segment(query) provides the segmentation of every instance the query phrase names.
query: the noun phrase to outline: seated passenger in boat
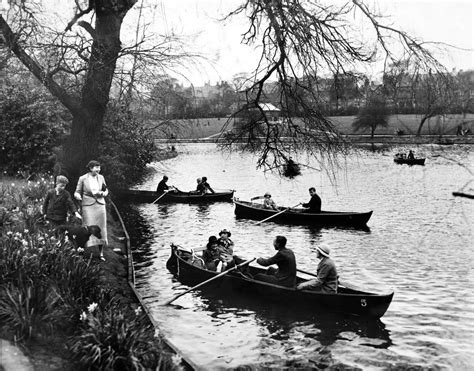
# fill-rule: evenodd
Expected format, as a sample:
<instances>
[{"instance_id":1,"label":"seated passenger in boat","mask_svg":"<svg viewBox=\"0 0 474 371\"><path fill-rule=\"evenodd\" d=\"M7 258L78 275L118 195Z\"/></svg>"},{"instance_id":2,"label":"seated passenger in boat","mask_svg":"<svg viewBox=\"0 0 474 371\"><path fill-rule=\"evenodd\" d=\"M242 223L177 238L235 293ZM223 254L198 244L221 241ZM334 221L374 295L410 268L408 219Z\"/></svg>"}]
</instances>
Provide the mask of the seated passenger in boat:
<instances>
[{"instance_id":1,"label":"seated passenger in boat","mask_svg":"<svg viewBox=\"0 0 474 371\"><path fill-rule=\"evenodd\" d=\"M317 257L320 261L317 268L317 278L309 280L298 285L297 288L299 290L313 290L325 293L337 293L338 285L338 276L335 264L329 256L330 250L328 246L322 244L322 245L317 247Z\"/></svg>"},{"instance_id":2,"label":"seated passenger in boat","mask_svg":"<svg viewBox=\"0 0 474 371\"><path fill-rule=\"evenodd\" d=\"M302 206L308 210L305 211L312 213L317 213L321 212L321 198L318 196L314 187L310 187L312 188L309 188L309 193L311 197L310 201L307 203L303 203Z\"/></svg>"},{"instance_id":3,"label":"seated passenger in boat","mask_svg":"<svg viewBox=\"0 0 474 371\"><path fill-rule=\"evenodd\" d=\"M411 150L410 149L407 157L409 159L413 159L415 158L414 155L413 151Z\"/></svg>"},{"instance_id":4,"label":"seated passenger in boat","mask_svg":"<svg viewBox=\"0 0 474 371\"><path fill-rule=\"evenodd\" d=\"M207 177L202 177L202 181L201 182L198 186L198 191L203 194L208 193L215 193L215 192L208 183L207 181Z\"/></svg>"},{"instance_id":5,"label":"seated passenger in boat","mask_svg":"<svg viewBox=\"0 0 474 371\"><path fill-rule=\"evenodd\" d=\"M210 236L208 242L206 246L206 250L203 251L202 258L204 262L206 269L216 271L219 263L221 262L220 257L220 252L218 246L218 240L216 236Z\"/></svg>"},{"instance_id":6,"label":"seated passenger in boat","mask_svg":"<svg viewBox=\"0 0 474 371\"><path fill-rule=\"evenodd\" d=\"M278 265L278 269L271 267L268 268L266 273L259 273L253 277L257 280L288 287L294 287L296 283L296 263L295 256L292 250L286 248L287 239L283 236L276 236L273 242L273 246L277 252L273 257L267 258L263 258L261 257L257 259L257 263L264 266L270 266L274 264Z\"/></svg>"},{"instance_id":7,"label":"seated passenger in boat","mask_svg":"<svg viewBox=\"0 0 474 371\"><path fill-rule=\"evenodd\" d=\"M233 254L234 242L230 238L231 232L226 229L224 229L219 232L218 249L220 253L220 258L223 263L222 270L225 270L227 266L231 266L234 259Z\"/></svg>"},{"instance_id":8,"label":"seated passenger in boat","mask_svg":"<svg viewBox=\"0 0 474 371\"><path fill-rule=\"evenodd\" d=\"M278 210L278 209L275 202L274 201L271 197L271 194L268 192L266 192L264 196L263 206L265 209L269 209Z\"/></svg>"}]
</instances>

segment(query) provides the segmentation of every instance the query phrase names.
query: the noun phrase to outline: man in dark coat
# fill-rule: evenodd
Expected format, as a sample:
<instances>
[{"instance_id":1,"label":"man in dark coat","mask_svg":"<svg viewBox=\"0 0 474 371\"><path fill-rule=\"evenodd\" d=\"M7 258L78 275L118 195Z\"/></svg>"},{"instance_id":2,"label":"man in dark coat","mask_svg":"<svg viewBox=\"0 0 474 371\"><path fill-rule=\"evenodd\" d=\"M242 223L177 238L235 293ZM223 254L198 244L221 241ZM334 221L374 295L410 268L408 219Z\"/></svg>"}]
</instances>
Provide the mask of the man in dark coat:
<instances>
[{"instance_id":1,"label":"man in dark coat","mask_svg":"<svg viewBox=\"0 0 474 371\"><path fill-rule=\"evenodd\" d=\"M162 180L159 183L157 187L156 192L160 194L164 193L164 192L169 190L170 187L165 183L168 181L168 177L165 175L164 175Z\"/></svg>"},{"instance_id":2,"label":"man in dark coat","mask_svg":"<svg viewBox=\"0 0 474 371\"><path fill-rule=\"evenodd\" d=\"M314 187L312 187L308 189L311 196L311 197L310 201L308 203L304 203L301 205L305 208L307 208L307 212L313 213L317 213L321 212L321 198L318 196Z\"/></svg>"},{"instance_id":3,"label":"man in dark coat","mask_svg":"<svg viewBox=\"0 0 474 371\"><path fill-rule=\"evenodd\" d=\"M317 279L312 279L298 285L296 289L301 290L305 289L308 290L313 290L325 293L336 293L338 288L338 276L337 272L336 267L333 261L329 256L330 250L326 245L322 245L317 247L317 251L318 253L317 258L321 260L317 268Z\"/></svg>"},{"instance_id":4,"label":"man in dark coat","mask_svg":"<svg viewBox=\"0 0 474 371\"><path fill-rule=\"evenodd\" d=\"M292 250L286 248L287 239L283 236L276 236L273 242L273 246L277 252L273 257L267 258L258 258L257 263L264 266L269 266L275 264L278 266L278 270L272 267L269 267L266 274L258 273L254 278L258 280L278 285L289 287L294 287L296 283L296 263L295 256Z\"/></svg>"}]
</instances>

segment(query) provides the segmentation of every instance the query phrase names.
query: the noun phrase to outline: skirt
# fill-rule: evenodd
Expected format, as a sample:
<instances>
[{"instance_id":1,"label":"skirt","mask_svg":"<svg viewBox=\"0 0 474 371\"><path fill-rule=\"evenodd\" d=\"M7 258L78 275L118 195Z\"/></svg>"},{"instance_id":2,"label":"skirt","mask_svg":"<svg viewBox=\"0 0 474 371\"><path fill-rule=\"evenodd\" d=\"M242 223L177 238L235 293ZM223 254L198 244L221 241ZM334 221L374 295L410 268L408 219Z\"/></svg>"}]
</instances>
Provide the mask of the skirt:
<instances>
[{"instance_id":1,"label":"skirt","mask_svg":"<svg viewBox=\"0 0 474 371\"><path fill-rule=\"evenodd\" d=\"M87 247L98 245L108 245L107 232L107 227L106 208L105 204L100 204L96 202L92 205L82 206L82 210L83 224L87 226L96 225L100 227L101 231L102 239L99 239L92 235L90 237L86 244Z\"/></svg>"}]
</instances>

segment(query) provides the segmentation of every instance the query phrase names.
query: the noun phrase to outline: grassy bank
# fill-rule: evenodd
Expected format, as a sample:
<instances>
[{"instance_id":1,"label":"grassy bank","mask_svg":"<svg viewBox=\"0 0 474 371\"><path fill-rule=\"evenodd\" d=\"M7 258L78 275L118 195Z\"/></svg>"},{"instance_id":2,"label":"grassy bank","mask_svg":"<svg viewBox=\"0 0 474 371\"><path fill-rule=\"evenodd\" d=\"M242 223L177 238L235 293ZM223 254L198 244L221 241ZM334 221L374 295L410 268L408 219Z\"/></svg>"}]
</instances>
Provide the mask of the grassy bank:
<instances>
[{"instance_id":1,"label":"grassy bank","mask_svg":"<svg viewBox=\"0 0 474 371\"><path fill-rule=\"evenodd\" d=\"M191 139L206 138L220 133L224 126L226 130L231 130L233 126L232 120L228 125L226 118L202 118L200 119L178 120L177 123L176 137L180 139ZM464 123L464 128L469 127L474 134L474 114L469 114L464 117L463 115L451 115L447 117L435 117L430 119L425 123L421 133L423 135L456 135L458 125ZM410 135L416 134L421 119L421 115L407 114L405 115L394 115L390 116L388 126L377 128L375 133L379 135L393 135L397 129L403 130L405 134ZM365 134L361 132L355 133L352 127L352 122L355 120L355 116L335 116L330 118L334 123L335 127L342 133L346 135Z\"/></svg>"},{"instance_id":2,"label":"grassy bank","mask_svg":"<svg viewBox=\"0 0 474 371\"><path fill-rule=\"evenodd\" d=\"M59 244L51 230L43 222L41 207L46 190L52 187L51 179L43 178L34 182L2 177L0 181L0 337L15 342L23 348L36 369L43 370L114 369L175 369L173 354L165 350L161 339L155 335L155 330L148 318L137 304L127 281L126 260L124 254L123 232L113 213L108 212L109 247L105 249L106 262L100 262L96 248L87 248L83 251L76 251L69 242ZM116 253L112 249L123 252Z\"/></svg>"}]
</instances>

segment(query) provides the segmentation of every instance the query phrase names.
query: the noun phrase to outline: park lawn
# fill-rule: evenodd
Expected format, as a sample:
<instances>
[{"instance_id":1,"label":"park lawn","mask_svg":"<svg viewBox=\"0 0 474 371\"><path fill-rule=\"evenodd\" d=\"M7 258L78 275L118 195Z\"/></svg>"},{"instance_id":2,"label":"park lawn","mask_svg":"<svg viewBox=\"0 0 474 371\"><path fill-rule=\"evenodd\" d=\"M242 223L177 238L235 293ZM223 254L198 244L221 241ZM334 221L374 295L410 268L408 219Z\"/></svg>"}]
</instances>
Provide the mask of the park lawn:
<instances>
[{"instance_id":1,"label":"park lawn","mask_svg":"<svg viewBox=\"0 0 474 371\"><path fill-rule=\"evenodd\" d=\"M199 118L201 119L177 120L179 128L176 133L176 137L182 139L201 139L219 135L226 124L228 124L225 130L231 130L233 126L233 119L229 123L227 118ZM465 122L464 128L469 127L473 131L474 114L467 114L465 117L460 114L458 115L451 115L448 117L437 117L429 119L425 123L421 133L423 135L455 135L459 124ZM403 130L405 134L412 135L416 134L422 115L407 114L403 115L390 115L388 127L378 127L375 131L375 135L393 135L397 129ZM334 122L335 127L344 135L370 134L369 129L365 132L353 132L352 123L356 117L354 116L333 116L329 118Z\"/></svg>"}]
</instances>

